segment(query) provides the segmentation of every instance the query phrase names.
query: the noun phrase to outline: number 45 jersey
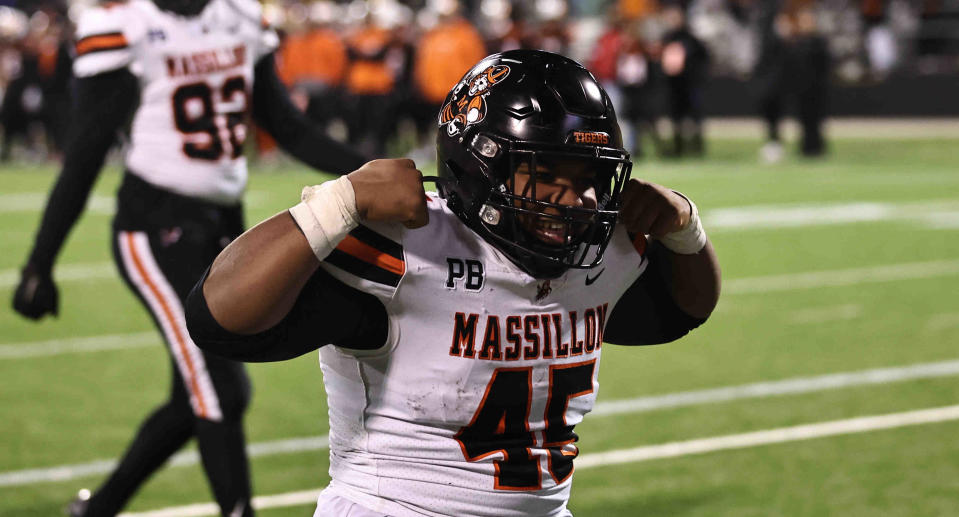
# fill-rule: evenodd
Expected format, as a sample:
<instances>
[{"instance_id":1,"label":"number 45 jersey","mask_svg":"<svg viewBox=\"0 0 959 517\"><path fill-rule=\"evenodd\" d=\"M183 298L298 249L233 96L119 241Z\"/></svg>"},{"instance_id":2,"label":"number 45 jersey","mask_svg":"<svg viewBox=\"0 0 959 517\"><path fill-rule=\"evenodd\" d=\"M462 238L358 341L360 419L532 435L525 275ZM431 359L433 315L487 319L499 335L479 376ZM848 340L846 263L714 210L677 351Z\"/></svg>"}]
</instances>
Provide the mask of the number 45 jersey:
<instances>
[{"instance_id":1,"label":"number 45 jersey","mask_svg":"<svg viewBox=\"0 0 959 517\"><path fill-rule=\"evenodd\" d=\"M635 243L618 227L599 267L587 270L572 269L559 278L546 281L530 277L461 222L440 198L429 194L429 225L418 229L373 224L356 228L321 265L325 270L348 285L378 297L386 308L390 322L388 342L380 349L362 352L334 346L321 347L320 356L329 405L332 482L329 491L387 515L399 517L430 515L502 517L566 516L575 458L578 452L574 427L593 406L599 386L597 379L605 324L621 295L646 269L644 236Z\"/></svg>"},{"instance_id":2,"label":"number 45 jersey","mask_svg":"<svg viewBox=\"0 0 959 517\"><path fill-rule=\"evenodd\" d=\"M279 45L277 35L262 20L260 5L254 0L211 0L202 13L194 17L184 17L162 10L149 0L132 0L122 3L110 3L85 11L78 24L74 71L76 76L85 77L126 68L139 79L140 101L130 127L130 141L125 160L127 169L153 185L181 194L231 205L240 199L246 184L247 174L242 148L247 134L247 115L251 97L254 63Z\"/></svg>"}]
</instances>

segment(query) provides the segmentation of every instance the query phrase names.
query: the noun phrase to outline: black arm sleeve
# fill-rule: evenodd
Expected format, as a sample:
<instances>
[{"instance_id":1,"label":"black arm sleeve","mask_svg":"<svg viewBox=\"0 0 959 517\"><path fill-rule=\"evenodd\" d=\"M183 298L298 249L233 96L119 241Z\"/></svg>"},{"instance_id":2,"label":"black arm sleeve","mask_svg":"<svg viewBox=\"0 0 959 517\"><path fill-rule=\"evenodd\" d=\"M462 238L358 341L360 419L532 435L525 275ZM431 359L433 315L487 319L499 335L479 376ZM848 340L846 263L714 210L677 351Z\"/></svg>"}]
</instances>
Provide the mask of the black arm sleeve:
<instances>
[{"instance_id":1,"label":"black arm sleeve","mask_svg":"<svg viewBox=\"0 0 959 517\"><path fill-rule=\"evenodd\" d=\"M138 92L137 80L128 70L123 69L76 80L76 100L73 107L72 121L66 146L62 170L50 194L29 261L36 267L46 271L50 270L67 236L83 209L109 149L116 137L118 131L126 122L136 103Z\"/></svg>"},{"instance_id":2,"label":"black arm sleeve","mask_svg":"<svg viewBox=\"0 0 959 517\"><path fill-rule=\"evenodd\" d=\"M230 359L248 362L282 361L296 357L329 344L355 349L375 349L385 344L388 332L388 316L382 303L373 296L350 287L320 269L315 273L304 287L290 312L279 324L261 333L250 335L234 334L221 327L210 313L202 288L209 272L207 271L189 294L186 305L187 326L193 340L202 349Z\"/></svg>"},{"instance_id":3,"label":"black arm sleeve","mask_svg":"<svg viewBox=\"0 0 959 517\"><path fill-rule=\"evenodd\" d=\"M311 122L307 116L292 103L287 89L277 75L273 54L269 54L256 63L253 90L253 118L259 125L275 138L280 147L299 160L316 169L331 173L342 175L354 171L370 160L353 149L331 138L319 127Z\"/></svg>"},{"instance_id":4,"label":"black arm sleeve","mask_svg":"<svg viewBox=\"0 0 959 517\"><path fill-rule=\"evenodd\" d=\"M604 333L604 341L614 344L631 346L659 344L673 341L683 336L706 321L689 315L677 306L670 293L666 280L668 271L662 254L666 252L659 243L653 242L649 248L650 263L642 276L633 283L621 298L610 315Z\"/></svg>"}]
</instances>

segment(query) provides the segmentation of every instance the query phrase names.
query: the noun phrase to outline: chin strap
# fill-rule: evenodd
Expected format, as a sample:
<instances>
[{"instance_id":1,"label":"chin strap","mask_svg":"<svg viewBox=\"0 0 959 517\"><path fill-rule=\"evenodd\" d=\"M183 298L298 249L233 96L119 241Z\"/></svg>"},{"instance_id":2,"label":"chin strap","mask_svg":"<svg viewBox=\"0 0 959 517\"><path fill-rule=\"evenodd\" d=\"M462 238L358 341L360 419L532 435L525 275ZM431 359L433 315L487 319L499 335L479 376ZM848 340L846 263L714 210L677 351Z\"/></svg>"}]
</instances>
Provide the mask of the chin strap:
<instances>
[{"instance_id":1,"label":"chin strap","mask_svg":"<svg viewBox=\"0 0 959 517\"><path fill-rule=\"evenodd\" d=\"M432 182L438 185L441 185L448 188L451 188L454 182L447 178L436 176L423 176L422 180L424 183L428 182Z\"/></svg>"}]
</instances>

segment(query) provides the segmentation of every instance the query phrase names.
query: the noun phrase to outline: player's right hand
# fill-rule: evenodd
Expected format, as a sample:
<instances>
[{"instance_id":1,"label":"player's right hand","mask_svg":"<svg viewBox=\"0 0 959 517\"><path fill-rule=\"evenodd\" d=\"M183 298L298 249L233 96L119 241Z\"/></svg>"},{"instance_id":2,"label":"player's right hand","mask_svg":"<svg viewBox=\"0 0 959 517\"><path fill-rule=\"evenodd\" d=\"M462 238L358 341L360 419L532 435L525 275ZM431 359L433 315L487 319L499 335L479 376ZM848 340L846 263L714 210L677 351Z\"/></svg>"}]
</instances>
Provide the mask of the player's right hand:
<instances>
[{"instance_id":1,"label":"player's right hand","mask_svg":"<svg viewBox=\"0 0 959 517\"><path fill-rule=\"evenodd\" d=\"M427 201L423 184L423 176L411 159L380 159L369 162L347 176L354 189L357 210L361 219L369 221L398 222L409 228L416 228L424 226L428 223Z\"/></svg>"},{"instance_id":2,"label":"player's right hand","mask_svg":"<svg viewBox=\"0 0 959 517\"><path fill-rule=\"evenodd\" d=\"M58 315L58 290L52 279L51 272L42 270L28 263L21 272L21 280L14 294L13 303L14 310L25 317L35 320L42 318L46 314Z\"/></svg>"}]
</instances>

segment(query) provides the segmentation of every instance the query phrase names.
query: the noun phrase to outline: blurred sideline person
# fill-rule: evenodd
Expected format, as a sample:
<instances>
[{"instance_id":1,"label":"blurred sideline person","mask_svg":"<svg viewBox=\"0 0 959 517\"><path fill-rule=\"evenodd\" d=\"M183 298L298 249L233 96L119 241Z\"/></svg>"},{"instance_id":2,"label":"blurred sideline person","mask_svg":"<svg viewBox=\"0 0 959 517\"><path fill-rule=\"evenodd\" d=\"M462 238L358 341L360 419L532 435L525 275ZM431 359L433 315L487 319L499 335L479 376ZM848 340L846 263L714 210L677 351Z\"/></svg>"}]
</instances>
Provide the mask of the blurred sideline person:
<instances>
[{"instance_id":1,"label":"blurred sideline person","mask_svg":"<svg viewBox=\"0 0 959 517\"><path fill-rule=\"evenodd\" d=\"M381 25L374 16L368 14L361 26L348 36L346 40L350 61L344 81L349 107L349 115L347 119L350 140L367 154L380 156L384 153L387 140L393 130L391 122L395 117L395 105L393 92L396 86L396 74L387 61L388 53L393 47L393 32Z\"/></svg>"},{"instance_id":2,"label":"blurred sideline person","mask_svg":"<svg viewBox=\"0 0 959 517\"><path fill-rule=\"evenodd\" d=\"M481 17L477 25L484 33L486 47L492 53L530 47L528 30L521 9L515 8L510 0L482 0L480 4L480 11Z\"/></svg>"},{"instance_id":3,"label":"blurred sideline person","mask_svg":"<svg viewBox=\"0 0 959 517\"><path fill-rule=\"evenodd\" d=\"M605 30L595 42L589 61L589 68L604 88L611 100L617 113L622 113L622 96L617 79L620 60L627 37L627 23L621 19L621 11L616 7L610 7L607 11Z\"/></svg>"},{"instance_id":4,"label":"blurred sideline person","mask_svg":"<svg viewBox=\"0 0 959 517\"><path fill-rule=\"evenodd\" d=\"M12 147L17 140L22 140L28 152L42 158L57 157L62 152L68 118L70 70L72 59L64 39L66 19L53 9L45 8L36 10L28 20L24 14L3 6L2 23L15 25L0 30L18 33L14 44L19 53L14 62L10 81L3 90L3 99L0 105L0 123L3 127L3 140L0 161L8 161L12 156ZM21 23L26 23L24 27L15 27Z\"/></svg>"},{"instance_id":5,"label":"blurred sideline person","mask_svg":"<svg viewBox=\"0 0 959 517\"><path fill-rule=\"evenodd\" d=\"M113 225L113 250L121 275L148 310L167 343L173 366L171 396L147 418L115 470L89 500L76 500L69 509L71 515L84 517L115 516L141 484L192 437L197 437L203 467L223 516L253 515L242 419L250 398L250 384L242 365L204 352L195 346L186 330L183 303L191 287L222 248L243 231L241 198L246 185L247 171L243 150L249 112L292 155L316 168L335 173L350 172L365 161L355 152L328 139L291 104L285 88L276 75L273 53L278 40L274 31L262 22L259 3L249 0L133 0L89 9L78 23L75 67L77 99L62 170L52 190L33 247L14 296L14 310L33 320L58 311L58 294L52 276L53 262L81 212L117 132L133 113L129 147Z\"/></svg>"},{"instance_id":6,"label":"blurred sideline person","mask_svg":"<svg viewBox=\"0 0 959 517\"><path fill-rule=\"evenodd\" d=\"M625 36L620 54L617 59L616 74L617 83L622 95L622 107L620 111L624 133L624 142L634 160L642 158L644 154L642 143L644 136L648 136L655 152L661 154L663 146L656 125L658 113L656 108L657 88L660 72L658 65L651 57L652 52L648 50L635 30Z\"/></svg>"},{"instance_id":7,"label":"blurred sideline person","mask_svg":"<svg viewBox=\"0 0 959 517\"><path fill-rule=\"evenodd\" d=\"M332 120L342 114L340 107L342 101L340 89L349 65L347 47L334 27L338 10L333 2L319 0L310 7L308 21L304 26L286 36L278 53L278 74L291 91L291 95L303 109L312 121L325 129Z\"/></svg>"},{"instance_id":8,"label":"blurred sideline person","mask_svg":"<svg viewBox=\"0 0 959 517\"><path fill-rule=\"evenodd\" d=\"M587 70L565 57L541 51L517 50L484 58L452 89L440 114L437 141L439 195L423 192L423 177L411 160L376 160L340 179L304 189L302 203L269 219L242 235L221 253L187 299L188 326L198 345L211 352L246 361L279 361L318 349L329 403L331 482L319 497L315 516L400 517L439 515L487 517L566 516L578 439L573 429L592 408L597 395L600 354L604 344L637 345L671 342L703 323L716 305L720 286L719 265L691 201L669 189L630 177L630 165L608 96Z\"/></svg>"},{"instance_id":9,"label":"blurred sideline person","mask_svg":"<svg viewBox=\"0 0 959 517\"><path fill-rule=\"evenodd\" d=\"M703 97L709 64L709 56L706 47L690 30L683 7L677 3L664 7L663 14L668 31L663 37L661 62L669 97L669 107L673 130L673 156L680 157L686 154L701 156L705 151L703 135L704 101Z\"/></svg>"},{"instance_id":10,"label":"blurred sideline person","mask_svg":"<svg viewBox=\"0 0 959 517\"><path fill-rule=\"evenodd\" d=\"M818 33L815 13L811 6L798 10L796 17L796 37L793 43L794 65L791 76L797 90L798 111L802 134L800 145L800 153L806 157L818 157L826 153L826 145L822 128L827 112L830 59L827 40Z\"/></svg>"},{"instance_id":11,"label":"blurred sideline person","mask_svg":"<svg viewBox=\"0 0 959 517\"><path fill-rule=\"evenodd\" d=\"M468 69L471 63L475 63L487 55L484 39L470 22L461 16L459 3L455 0L430 0L429 5L439 16L438 24L425 33L417 43L413 59L413 81L415 85L418 101L414 110L414 119L422 146L432 148L432 132L435 126L436 114L448 91L462 76Z\"/></svg>"},{"instance_id":12,"label":"blurred sideline person","mask_svg":"<svg viewBox=\"0 0 959 517\"><path fill-rule=\"evenodd\" d=\"M760 16L760 51L754 74L758 96L760 114L766 127L766 142L760 150L760 158L767 163L781 162L784 154L780 130L780 123L783 117L789 87L788 74L790 57L786 41L791 35L792 25L788 16L777 12L773 9L769 9Z\"/></svg>"},{"instance_id":13,"label":"blurred sideline person","mask_svg":"<svg viewBox=\"0 0 959 517\"><path fill-rule=\"evenodd\" d=\"M817 33L815 15L811 9L805 8L794 13L784 12L776 14L773 26L763 32L761 51L755 74L759 91L759 107L767 129L767 143L760 149L760 157L764 162L773 163L780 161L784 156L779 127L788 103L793 100L801 130L799 152L806 157L816 157L825 154L827 149L822 127L827 114L830 57L827 43L823 37Z\"/></svg>"},{"instance_id":14,"label":"blurred sideline person","mask_svg":"<svg viewBox=\"0 0 959 517\"><path fill-rule=\"evenodd\" d=\"M565 0L536 0L533 4L534 11L539 22L535 28L527 37L530 47L564 55L568 53L572 37L570 31L568 20L569 7Z\"/></svg>"}]
</instances>

